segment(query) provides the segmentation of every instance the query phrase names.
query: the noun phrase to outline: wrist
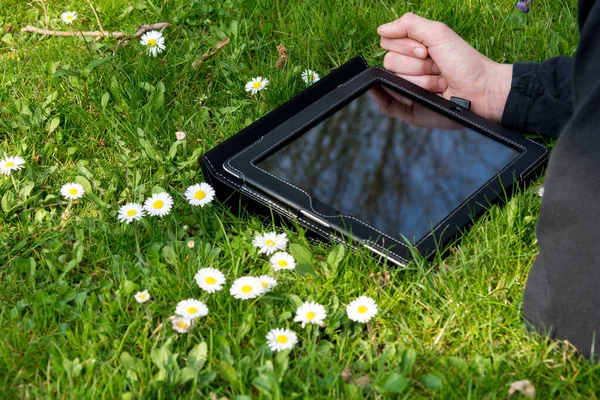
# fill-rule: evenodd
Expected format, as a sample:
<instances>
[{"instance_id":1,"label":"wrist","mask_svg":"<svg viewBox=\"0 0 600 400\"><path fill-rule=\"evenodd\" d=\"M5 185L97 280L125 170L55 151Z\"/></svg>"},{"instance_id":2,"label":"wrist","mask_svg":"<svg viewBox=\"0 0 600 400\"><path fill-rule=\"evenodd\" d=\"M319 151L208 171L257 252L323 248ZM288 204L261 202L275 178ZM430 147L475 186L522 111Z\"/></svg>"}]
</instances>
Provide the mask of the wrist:
<instances>
[{"instance_id":1,"label":"wrist","mask_svg":"<svg viewBox=\"0 0 600 400\"><path fill-rule=\"evenodd\" d=\"M489 69L488 80L486 87L485 99L486 99L487 118L497 123L501 123L502 117L511 88L513 69L513 64L506 64L494 63L494 65Z\"/></svg>"}]
</instances>

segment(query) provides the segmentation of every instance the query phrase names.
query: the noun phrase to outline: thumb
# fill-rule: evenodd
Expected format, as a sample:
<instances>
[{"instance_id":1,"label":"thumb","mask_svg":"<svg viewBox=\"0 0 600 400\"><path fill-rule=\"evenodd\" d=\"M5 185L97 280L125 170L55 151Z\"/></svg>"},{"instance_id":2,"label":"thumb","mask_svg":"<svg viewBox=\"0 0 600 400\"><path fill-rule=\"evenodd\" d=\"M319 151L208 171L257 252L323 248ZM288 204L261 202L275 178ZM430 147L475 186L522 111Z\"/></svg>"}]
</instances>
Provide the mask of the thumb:
<instances>
[{"instance_id":1,"label":"thumb","mask_svg":"<svg viewBox=\"0 0 600 400\"><path fill-rule=\"evenodd\" d=\"M396 20L378 27L377 32L383 38L396 39L409 38L417 41L427 46L434 44L433 41L446 31L451 31L445 25L439 22L429 20L411 13L407 13L400 18Z\"/></svg>"}]
</instances>

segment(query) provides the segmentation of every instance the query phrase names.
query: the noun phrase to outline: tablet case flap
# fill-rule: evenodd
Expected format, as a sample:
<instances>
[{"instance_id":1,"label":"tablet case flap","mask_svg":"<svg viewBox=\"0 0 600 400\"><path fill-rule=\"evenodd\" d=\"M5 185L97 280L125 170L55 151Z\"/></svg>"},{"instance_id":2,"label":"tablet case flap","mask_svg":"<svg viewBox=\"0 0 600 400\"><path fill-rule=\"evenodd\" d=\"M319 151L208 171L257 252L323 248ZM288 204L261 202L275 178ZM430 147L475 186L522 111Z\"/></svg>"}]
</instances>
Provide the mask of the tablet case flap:
<instances>
[{"instance_id":1,"label":"tablet case flap","mask_svg":"<svg viewBox=\"0 0 600 400\"><path fill-rule=\"evenodd\" d=\"M221 202L227 203L235 209L241 205L247 206L254 211L271 216L269 207L273 203L267 200L254 197L251 202L247 196L239 197L241 182L230 176L221 175L223 162L257 140L263 135L313 103L340 85L346 82L365 70L369 68L364 58L359 55L342 65L289 100L206 153L200 159L201 165L205 179L215 188L217 199Z\"/></svg>"}]
</instances>

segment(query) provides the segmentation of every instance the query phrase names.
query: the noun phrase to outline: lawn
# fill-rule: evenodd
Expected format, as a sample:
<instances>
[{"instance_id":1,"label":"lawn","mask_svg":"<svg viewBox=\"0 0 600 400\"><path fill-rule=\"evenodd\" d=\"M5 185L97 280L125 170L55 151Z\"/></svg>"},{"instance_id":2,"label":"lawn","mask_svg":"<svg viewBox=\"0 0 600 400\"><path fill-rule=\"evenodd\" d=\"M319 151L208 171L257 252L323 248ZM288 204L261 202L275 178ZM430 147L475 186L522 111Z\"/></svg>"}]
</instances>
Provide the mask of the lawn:
<instances>
[{"instance_id":1,"label":"lawn","mask_svg":"<svg viewBox=\"0 0 600 400\"><path fill-rule=\"evenodd\" d=\"M322 75L360 53L373 65L383 64L376 27L409 11L445 22L479 50L498 62L539 61L555 55L573 55L578 40L575 1L536 1L528 15L516 10L512 0L313 1L92 0L104 29L132 34L141 23L169 22L172 26L164 30L166 51L153 58L136 39L113 52L117 38L51 37L19 32L25 25L73 32L98 30L96 19L87 1L3 1L0 19L0 156L22 156L26 168L0 177L0 386L3 398L276 398L506 398L510 382L527 379L536 387L538 398L595 398L600 376L598 366L578 356L568 344L525 333L521 316L522 295L528 272L537 253L535 227L541 200L537 192L543 179L520 191L505 206L495 206L442 258L416 262L403 269L385 269L362 251L354 253L329 243L314 243L292 225L284 227L299 268L273 272L267 258L251 245L254 237L276 227L249 213L237 214L217 202L201 207L188 205L183 193L188 186L204 181L198 161L199 156L305 88L300 73L308 68ZM175 202L170 214L162 218L148 217L128 225L116 219L120 205L141 201L160 191L169 191ZM250 301L230 297L229 286L239 276L273 274L280 283L270 292ZM191 297L205 302L210 311L187 333L176 333L169 322L178 302ZM380 311L367 325L349 320L344 307L362 294L374 298ZM307 299L324 305L328 315L322 327L293 322L297 307ZM193 277L203 267L217 268L227 276L224 290L210 294L200 290ZM273 353L264 338L272 328L290 328L299 335L294 349ZM66 182L79 182L87 193L71 203L59 194ZM255 96L244 91L245 83L257 75L269 78L269 86ZM230 42L211 58L194 64L228 36ZM280 42L289 50L284 68L276 67ZM68 26L59 18L63 11L77 11L77 19ZM138 304L133 295L147 289L152 299ZM186 131L185 141L176 140L175 132Z\"/></svg>"}]
</instances>

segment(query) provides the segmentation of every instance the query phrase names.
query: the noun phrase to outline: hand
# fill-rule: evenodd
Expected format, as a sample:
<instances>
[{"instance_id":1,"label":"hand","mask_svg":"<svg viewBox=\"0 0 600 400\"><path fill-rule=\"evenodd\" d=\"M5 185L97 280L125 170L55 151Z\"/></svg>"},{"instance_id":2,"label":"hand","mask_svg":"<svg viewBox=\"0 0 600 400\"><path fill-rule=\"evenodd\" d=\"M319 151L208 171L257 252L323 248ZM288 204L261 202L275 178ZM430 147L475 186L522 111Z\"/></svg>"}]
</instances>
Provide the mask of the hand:
<instances>
[{"instance_id":1,"label":"hand","mask_svg":"<svg viewBox=\"0 0 600 400\"><path fill-rule=\"evenodd\" d=\"M450 119L399 94L383 86L379 87L375 86L367 91L378 105L381 113L387 116L399 119L415 127L432 129L455 130L465 129L464 126Z\"/></svg>"},{"instance_id":2,"label":"hand","mask_svg":"<svg viewBox=\"0 0 600 400\"><path fill-rule=\"evenodd\" d=\"M441 23L425 19L409 12L393 22L380 26L377 31L381 38L381 47L388 51L384 59L384 67L397 75L447 99L453 96L469 99L472 103L472 111L495 122L500 122L511 85L512 75L512 65L496 63L478 52L447 26Z\"/></svg>"}]
</instances>

